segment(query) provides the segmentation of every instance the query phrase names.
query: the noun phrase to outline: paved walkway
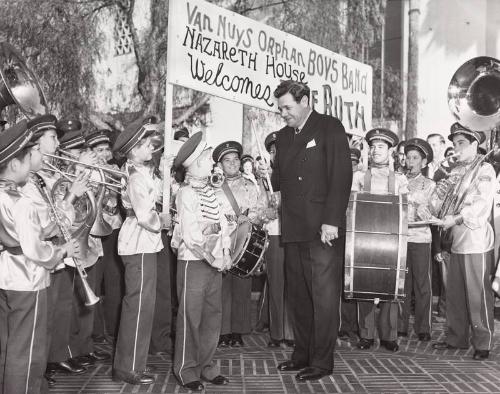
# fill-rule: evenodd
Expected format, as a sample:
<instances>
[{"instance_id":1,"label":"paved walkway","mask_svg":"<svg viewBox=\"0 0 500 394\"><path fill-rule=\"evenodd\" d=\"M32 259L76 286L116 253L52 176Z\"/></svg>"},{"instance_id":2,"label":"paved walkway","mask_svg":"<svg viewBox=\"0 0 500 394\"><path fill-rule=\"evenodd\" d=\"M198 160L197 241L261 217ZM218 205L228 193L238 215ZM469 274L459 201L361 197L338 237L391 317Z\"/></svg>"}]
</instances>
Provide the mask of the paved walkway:
<instances>
[{"instance_id":1,"label":"paved walkway","mask_svg":"<svg viewBox=\"0 0 500 394\"><path fill-rule=\"evenodd\" d=\"M237 349L224 349L217 352L216 358L223 374L230 378L230 384L222 387L206 385L206 393L241 393L245 394L286 393L500 393L500 322L497 317L496 326L495 344L488 361L472 361L472 349L452 351L437 351L431 348L431 343L444 338L443 323L434 322L431 342L419 342L414 334L409 338L399 338L400 350L396 353L391 353L377 346L368 351L357 350L355 340L339 340L335 354L335 367L334 374L319 381L310 383L299 383L295 380L294 373L278 373L276 365L290 355L290 349L284 348L273 350L267 348L268 334L254 334L243 337L247 346ZM189 391L180 387L171 372L172 361L167 357L151 356L148 362L158 367L156 384L149 386L134 386L116 383L111 380L111 363L97 365L81 376L56 375L57 385L51 393L188 393Z\"/></svg>"}]
</instances>

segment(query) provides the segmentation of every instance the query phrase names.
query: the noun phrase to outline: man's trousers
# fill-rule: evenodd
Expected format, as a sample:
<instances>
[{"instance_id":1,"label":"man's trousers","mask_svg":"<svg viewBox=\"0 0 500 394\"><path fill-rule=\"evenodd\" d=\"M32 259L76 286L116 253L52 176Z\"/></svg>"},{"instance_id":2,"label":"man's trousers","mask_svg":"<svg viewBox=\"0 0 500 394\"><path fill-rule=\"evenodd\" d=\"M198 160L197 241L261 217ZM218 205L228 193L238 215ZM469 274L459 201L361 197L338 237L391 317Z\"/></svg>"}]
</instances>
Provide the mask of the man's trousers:
<instances>
[{"instance_id":1,"label":"man's trousers","mask_svg":"<svg viewBox=\"0 0 500 394\"><path fill-rule=\"evenodd\" d=\"M125 295L123 299L120 325L117 340L113 368L120 371L130 373L140 373L145 371L151 335L155 307L157 263L157 253L134 254L121 257L125 267Z\"/></svg>"},{"instance_id":2,"label":"man's trousers","mask_svg":"<svg viewBox=\"0 0 500 394\"><path fill-rule=\"evenodd\" d=\"M342 271L344 259L344 250L345 236L332 242L333 246L324 245L319 239L310 242L290 243L285 243L285 258L287 291L292 313L292 320L294 328L295 344L292 360L296 363L324 369L329 371L333 370L334 361L333 356L339 325L340 302L342 283Z\"/></svg>"}]
</instances>

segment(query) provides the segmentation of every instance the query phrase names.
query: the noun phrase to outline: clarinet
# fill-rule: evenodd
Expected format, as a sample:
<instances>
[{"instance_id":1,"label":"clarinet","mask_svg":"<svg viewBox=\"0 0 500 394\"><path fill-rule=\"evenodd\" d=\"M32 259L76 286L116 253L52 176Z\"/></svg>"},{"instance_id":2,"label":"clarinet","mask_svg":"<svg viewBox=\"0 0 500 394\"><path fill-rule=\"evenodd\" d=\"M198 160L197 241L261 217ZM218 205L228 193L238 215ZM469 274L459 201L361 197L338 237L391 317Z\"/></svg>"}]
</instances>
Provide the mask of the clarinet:
<instances>
[{"instance_id":1,"label":"clarinet","mask_svg":"<svg viewBox=\"0 0 500 394\"><path fill-rule=\"evenodd\" d=\"M48 204L49 206L51 219L56 223L65 241L66 242L70 242L73 238L64 224L62 219L53 202L49 191L44 180L40 175L33 173L35 177L37 187ZM96 304L100 298L95 295L87 281L87 273L77 258L72 258L76 269L82 281L85 294L85 305L90 306Z\"/></svg>"}]
</instances>

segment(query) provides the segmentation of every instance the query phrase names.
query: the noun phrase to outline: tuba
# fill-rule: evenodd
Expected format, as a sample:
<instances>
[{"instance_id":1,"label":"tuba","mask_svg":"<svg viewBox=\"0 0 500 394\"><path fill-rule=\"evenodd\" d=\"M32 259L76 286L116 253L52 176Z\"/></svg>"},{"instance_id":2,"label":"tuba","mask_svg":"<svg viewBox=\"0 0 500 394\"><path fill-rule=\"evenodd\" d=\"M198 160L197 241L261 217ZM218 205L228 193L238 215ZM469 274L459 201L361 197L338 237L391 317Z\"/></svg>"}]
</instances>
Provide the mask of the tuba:
<instances>
[{"instance_id":1,"label":"tuba","mask_svg":"<svg viewBox=\"0 0 500 394\"><path fill-rule=\"evenodd\" d=\"M47 104L45 96L38 80L34 72L27 67L26 63L17 50L11 45L5 42L0 42L0 112L6 107L15 104L28 119L47 113Z\"/></svg>"},{"instance_id":2,"label":"tuba","mask_svg":"<svg viewBox=\"0 0 500 394\"><path fill-rule=\"evenodd\" d=\"M469 129L490 134L488 152L485 156L478 155L467 169L461 176L453 177L443 180L446 190L445 196L437 196L434 200L434 209L438 218L442 219L448 215L454 215L460 212L467 196L475 186L476 179L480 168L490 155L498 149L498 127L500 123L500 60L484 56L474 58L464 63L454 74L448 87L448 104L451 111L458 122Z\"/></svg>"}]
</instances>

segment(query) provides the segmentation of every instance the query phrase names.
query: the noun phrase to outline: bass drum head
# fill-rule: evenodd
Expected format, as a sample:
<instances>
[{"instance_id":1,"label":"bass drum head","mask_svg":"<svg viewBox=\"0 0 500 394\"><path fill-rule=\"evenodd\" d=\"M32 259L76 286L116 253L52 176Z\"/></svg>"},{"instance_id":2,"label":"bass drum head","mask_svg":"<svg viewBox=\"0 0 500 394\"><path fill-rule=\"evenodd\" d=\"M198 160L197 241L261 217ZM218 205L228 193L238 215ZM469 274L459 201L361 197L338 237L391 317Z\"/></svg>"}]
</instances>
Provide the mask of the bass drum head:
<instances>
[{"instance_id":1,"label":"bass drum head","mask_svg":"<svg viewBox=\"0 0 500 394\"><path fill-rule=\"evenodd\" d=\"M237 263L241 258L245 251L251 236L252 228L252 224L249 222L244 222L239 224L233 236L233 241L232 245L231 254L233 265Z\"/></svg>"}]
</instances>

